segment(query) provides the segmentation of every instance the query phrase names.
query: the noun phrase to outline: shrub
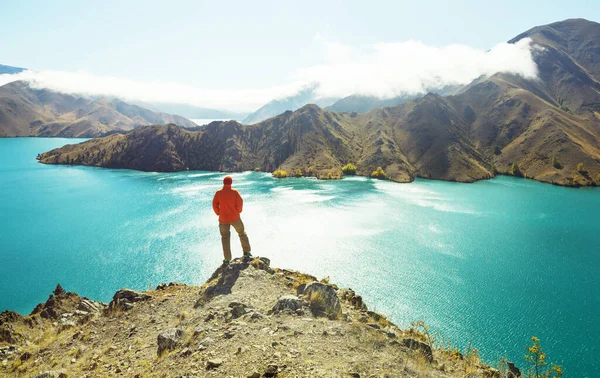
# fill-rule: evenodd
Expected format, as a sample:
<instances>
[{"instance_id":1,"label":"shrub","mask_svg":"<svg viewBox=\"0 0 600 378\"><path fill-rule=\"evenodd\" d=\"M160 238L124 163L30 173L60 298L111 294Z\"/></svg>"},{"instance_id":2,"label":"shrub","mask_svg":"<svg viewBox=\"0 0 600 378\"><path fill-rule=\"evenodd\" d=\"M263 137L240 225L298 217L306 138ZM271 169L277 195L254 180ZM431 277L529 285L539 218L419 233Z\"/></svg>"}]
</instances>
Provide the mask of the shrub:
<instances>
[{"instance_id":1,"label":"shrub","mask_svg":"<svg viewBox=\"0 0 600 378\"><path fill-rule=\"evenodd\" d=\"M307 176L313 176L314 174L314 170L312 166L311 166L306 169L305 174Z\"/></svg>"},{"instance_id":2,"label":"shrub","mask_svg":"<svg viewBox=\"0 0 600 378\"><path fill-rule=\"evenodd\" d=\"M546 377L558 378L562 377L562 367L552 363L550 368L547 367L547 355L542 351L539 338L532 336L531 338L533 345L526 348L528 350L524 357L530 366L528 377L537 378L548 378Z\"/></svg>"},{"instance_id":3,"label":"shrub","mask_svg":"<svg viewBox=\"0 0 600 378\"><path fill-rule=\"evenodd\" d=\"M523 174L517 162L514 162L511 166L510 170L510 174L514 176L521 177L523 177Z\"/></svg>"},{"instance_id":4,"label":"shrub","mask_svg":"<svg viewBox=\"0 0 600 378\"><path fill-rule=\"evenodd\" d=\"M600 172L596 177L596 180L599 184L600 182Z\"/></svg>"},{"instance_id":5,"label":"shrub","mask_svg":"<svg viewBox=\"0 0 600 378\"><path fill-rule=\"evenodd\" d=\"M254 169L255 172L260 172L261 170L261 169L257 167L257 168Z\"/></svg>"},{"instance_id":6,"label":"shrub","mask_svg":"<svg viewBox=\"0 0 600 378\"><path fill-rule=\"evenodd\" d=\"M286 171L280 169L276 169L273 173L273 177L278 178L287 178L287 176L288 176Z\"/></svg>"},{"instance_id":7,"label":"shrub","mask_svg":"<svg viewBox=\"0 0 600 378\"><path fill-rule=\"evenodd\" d=\"M556 156L555 155L552 159L552 164L554 168L559 169L562 167Z\"/></svg>"},{"instance_id":8,"label":"shrub","mask_svg":"<svg viewBox=\"0 0 600 378\"><path fill-rule=\"evenodd\" d=\"M577 166L577 171L582 174L586 173L583 162L580 162Z\"/></svg>"},{"instance_id":9,"label":"shrub","mask_svg":"<svg viewBox=\"0 0 600 378\"><path fill-rule=\"evenodd\" d=\"M386 177L386 175L382 167L378 167L376 170L371 173L371 177L374 178L381 179L385 179Z\"/></svg>"},{"instance_id":10,"label":"shrub","mask_svg":"<svg viewBox=\"0 0 600 378\"><path fill-rule=\"evenodd\" d=\"M331 180L333 177L332 173L330 172L328 172L327 179Z\"/></svg>"},{"instance_id":11,"label":"shrub","mask_svg":"<svg viewBox=\"0 0 600 378\"><path fill-rule=\"evenodd\" d=\"M494 153L495 155L499 155L501 154L501 150L497 145L494 149Z\"/></svg>"},{"instance_id":12,"label":"shrub","mask_svg":"<svg viewBox=\"0 0 600 378\"><path fill-rule=\"evenodd\" d=\"M351 163L347 163L342 169L343 174L346 175L356 175L356 166Z\"/></svg>"},{"instance_id":13,"label":"shrub","mask_svg":"<svg viewBox=\"0 0 600 378\"><path fill-rule=\"evenodd\" d=\"M302 177L303 175L303 173L301 169L299 168L297 169L296 169L295 173L295 177Z\"/></svg>"}]
</instances>

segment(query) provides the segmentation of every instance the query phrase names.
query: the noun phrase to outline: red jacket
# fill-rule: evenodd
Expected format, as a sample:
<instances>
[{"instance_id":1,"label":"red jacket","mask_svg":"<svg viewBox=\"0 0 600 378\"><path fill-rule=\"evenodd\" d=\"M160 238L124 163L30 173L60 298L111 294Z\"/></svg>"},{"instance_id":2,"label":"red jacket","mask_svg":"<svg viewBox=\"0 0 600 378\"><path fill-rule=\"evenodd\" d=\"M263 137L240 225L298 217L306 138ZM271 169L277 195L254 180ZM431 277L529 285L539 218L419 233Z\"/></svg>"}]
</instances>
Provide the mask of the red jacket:
<instances>
[{"instance_id":1,"label":"red jacket","mask_svg":"<svg viewBox=\"0 0 600 378\"><path fill-rule=\"evenodd\" d=\"M234 222L240 219L240 213L242 212L243 204L242 198L237 190L232 188L231 185L224 185L223 188L217 191L214 196L212 204L215 214L219 216L219 223L229 223Z\"/></svg>"}]
</instances>

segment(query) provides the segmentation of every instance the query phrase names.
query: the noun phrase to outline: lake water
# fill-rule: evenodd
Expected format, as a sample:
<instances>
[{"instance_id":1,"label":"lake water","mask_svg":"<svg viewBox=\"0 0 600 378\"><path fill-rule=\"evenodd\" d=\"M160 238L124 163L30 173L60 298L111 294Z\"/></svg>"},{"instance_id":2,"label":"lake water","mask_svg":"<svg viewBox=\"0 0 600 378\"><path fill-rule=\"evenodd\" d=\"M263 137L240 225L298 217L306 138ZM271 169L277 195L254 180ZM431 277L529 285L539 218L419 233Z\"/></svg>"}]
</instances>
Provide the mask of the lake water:
<instances>
[{"instance_id":1,"label":"lake water","mask_svg":"<svg viewBox=\"0 0 600 378\"><path fill-rule=\"evenodd\" d=\"M502 177L469 185L420 179L409 185L355 178L327 182L310 179L273 179L266 173L249 172L231 175L245 200L243 216L255 255L270 257L273 266L295 269L321 277L328 276L340 286L349 286L364 296L370 308L390 316L400 327L408 327L411 321L423 320L448 340L461 347L474 344L490 362L504 355L524 367L523 356L531 335L539 336L550 360L564 365L566 377L600 377L600 190L562 188L521 179ZM206 172L154 173L69 166L49 166L36 163L35 154L76 141L65 139L17 138L0 140L0 311L8 308L28 314L37 303L45 300L58 281L69 291L107 302L118 288L126 287L143 290L163 282L179 281L191 284L202 284L222 261L217 221L211 209L212 193L221 186L222 174ZM242 254L235 237L232 242L234 256Z\"/></svg>"}]
</instances>

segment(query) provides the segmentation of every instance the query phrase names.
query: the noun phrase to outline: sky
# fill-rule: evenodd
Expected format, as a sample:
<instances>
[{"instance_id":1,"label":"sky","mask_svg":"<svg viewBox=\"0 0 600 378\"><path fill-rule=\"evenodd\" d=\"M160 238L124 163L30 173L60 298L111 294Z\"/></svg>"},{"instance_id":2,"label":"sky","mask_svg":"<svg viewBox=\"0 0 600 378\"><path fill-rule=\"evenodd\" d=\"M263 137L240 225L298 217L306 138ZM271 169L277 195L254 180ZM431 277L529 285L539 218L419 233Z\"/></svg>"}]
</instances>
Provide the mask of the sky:
<instances>
[{"instance_id":1,"label":"sky","mask_svg":"<svg viewBox=\"0 0 600 378\"><path fill-rule=\"evenodd\" d=\"M382 62L392 57L391 64L380 71L395 76L400 70L407 76L414 76L414 69L431 60L450 60L457 68L464 63L452 55L463 53L469 60L482 58L482 72L491 69L480 54L535 26L569 18L581 17L600 22L600 1L413 1L210 1L64 1L51 1L8 1L0 5L3 20L0 24L0 64L23 67L38 71L51 71L57 81L61 73L77 73L62 82L85 82L92 86L103 82L136 87L138 92L149 91L168 93L165 84L172 90L183 90L194 104L248 110L269 98L288 94L307 82L335 76L335 81L321 87L324 95L339 94L344 91L363 90L381 96L390 96L410 87L405 81L393 87L381 88L369 82L387 82L390 78L367 71L381 68ZM429 67L427 75L417 72L416 76L443 77L448 73ZM508 63L520 52L511 51L500 57ZM357 69L358 82L341 85ZM531 70L523 59L519 72Z\"/></svg>"}]
</instances>

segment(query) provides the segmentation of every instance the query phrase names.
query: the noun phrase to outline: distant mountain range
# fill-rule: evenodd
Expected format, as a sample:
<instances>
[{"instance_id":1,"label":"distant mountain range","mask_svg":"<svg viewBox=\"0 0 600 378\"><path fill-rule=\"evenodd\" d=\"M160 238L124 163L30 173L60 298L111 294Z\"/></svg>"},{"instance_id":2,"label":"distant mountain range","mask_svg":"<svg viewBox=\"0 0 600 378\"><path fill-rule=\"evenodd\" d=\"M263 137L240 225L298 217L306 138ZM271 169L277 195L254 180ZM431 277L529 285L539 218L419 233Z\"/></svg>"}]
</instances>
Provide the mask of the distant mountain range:
<instances>
[{"instance_id":1,"label":"distant mountain range","mask_svg":"<svg viewBox=\"0 0 600 378\"><path fill-rule=\"evenodd\" d=\"M191 119L227 119L240 121L247 117L250 114L247 112L233 112L233 111L204 108L189 104L165 103L152 103L137 101L128 101L133 104L152 110L172 114L176 114Z\"/></svg>"},{"instance_id":2,"label":"distant mountain range","mask_svg":"<svg viewBox=\"0 0 600 378\"><path fill-rule=\"evenodd\" d=\"M0 87L0 137L27 136L94 137L115 131L129 131L139 126L161 123L171 123L184 127L197 127L195 123L183 117L164 113L155 112L115 99L101 97L95 99L59 93L44 89L32 89L26 82L16 81Z\"/></svg>"},{"instance_id":3,"label":"distant mountain range","mask_svg":"<svg viewBox=\"0 0 600 378\"><path fill-rule=\"evenodd\" d=\"M541 181L572 186L600 184L600 24L581 19L572 19L534 28L512 39L512 43L526 37L531 38L536 46L534 57L539 69L539 79L528 80L516 75L502 74L479 78L450 97L433 94L392 107L375 109L364 113L338 113L307 105L293 112L289 111L254 125L242 125L236 122L214 122L198 131L188 131L172 125L147 127L124 135L115 135L57 149L40 155L41 162L56 164L69 163L157 171L194 170L237 171L257 168L268 171L278 167L290 171L312 167L316 175L339 174L343 165L350 162L356 164L359 174L366 175L380 165L390 179L405 182L420 177L467 182L492 177L499 173L527 176Z\"/></svg>"},{"instance_id":4,"label":"distant mountain range","mask_svg":"<svg viewBox=\"0 0 600 378\"><path fill-rule=\"evenodd\" d=\"M273 100L263 106L243 119L241 123L248 124L252 124L260 122L288 111L293 111L298 109L307 104L315 104L324 107L331 105L336 102L337 98L322 98L317 95L318 84L314 83L303 88L296 94L281 99Z\"/></svg>"},{"instance_id":5,"label":"distant mountain range","mask_svg":"<svg viewBox=\"0 0 600 378\"><path fill-rule=\"evenodd\" d=\"M15 74L21 72L25 70L24 68L8 66L0 64L0 75L3 74Z\"/></svg>"}]
</instances>

